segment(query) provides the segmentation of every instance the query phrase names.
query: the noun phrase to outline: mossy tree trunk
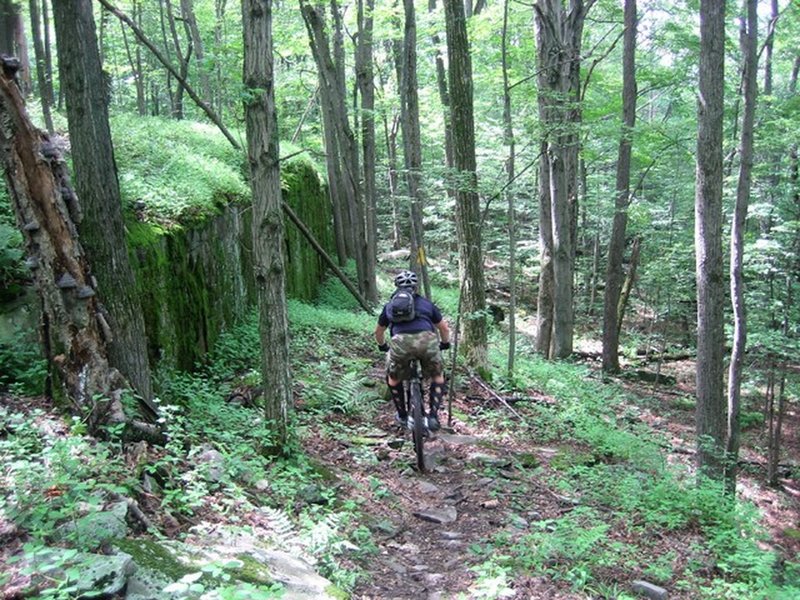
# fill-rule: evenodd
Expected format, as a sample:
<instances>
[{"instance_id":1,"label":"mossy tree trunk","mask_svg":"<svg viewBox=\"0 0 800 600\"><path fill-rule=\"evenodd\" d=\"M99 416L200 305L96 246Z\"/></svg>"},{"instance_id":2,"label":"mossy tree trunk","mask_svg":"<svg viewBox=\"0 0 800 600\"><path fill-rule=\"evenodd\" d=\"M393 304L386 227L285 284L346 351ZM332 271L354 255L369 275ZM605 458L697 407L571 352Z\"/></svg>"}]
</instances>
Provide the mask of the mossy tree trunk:
<instances>
[{"instance_id":1,"label":"mossy tree trunk","mask_svg":"<svg viewBox=\"0 0 800 600\"><path fill-rule=\"evenodd\" d=\"M256 284L260 314L260 328L266 417L275 427L277 449L285 448L288 437L288 412L292 399L292 393L289 369L289 344L288 321L285 291L284 230L281 195L278 132L274 92L273 65L272 10L271 0L242 0L244 50L244 86L249 93L245 106L246 126L253 198L253 242Z\"/></svg>"},{"instance_id":2,"label":"mossy tree trunk","mask_svg":"<svg viewBox=\"0 0 800 600\"><path fill-rule=\"evenodd\" d=\"M136 290L133 272L130 265L123 221L121 199L108 116L106 89L97 45L92 0L60 0L53 5L55 26L59 50L60 81L65 96L75 175L75 187L82 204L84 218L80 226L81 241L92 259L92 265L99 284L102 297L109 314L113 340L109 340L110 362L121 371L146 402L152 397L151 377L148 359L144 321Z\"/></svg>"}]
</instances>

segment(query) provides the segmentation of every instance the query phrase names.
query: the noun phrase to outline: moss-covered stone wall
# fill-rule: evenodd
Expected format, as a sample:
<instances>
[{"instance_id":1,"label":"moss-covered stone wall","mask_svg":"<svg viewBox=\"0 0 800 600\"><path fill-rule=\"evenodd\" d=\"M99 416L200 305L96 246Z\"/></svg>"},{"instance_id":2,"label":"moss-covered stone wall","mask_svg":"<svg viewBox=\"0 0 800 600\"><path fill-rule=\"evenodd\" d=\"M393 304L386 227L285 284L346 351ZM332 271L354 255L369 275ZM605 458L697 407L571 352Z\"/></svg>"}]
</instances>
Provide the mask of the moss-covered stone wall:
<instances>
[{"instance_id":1,"label":"moss-covered stone wall","mask_svg":"<svg viewBox=\"0 0 800 600\"><path fill-rule=\"evenodd\" d=\"M252 213L248 203L232 202L221 208L218 214L190 226L177 226L169 229L143 222L128 224L129 242L144 314L151 364L159 362L182 369L192 369L213 345L220 333L234 325L255 304L251 233ZM314 167L308 161L294 160L282 166L283 195L285 200L305 222L324 247L330 249L332 244L332 219L327 194ZM287 295L306 300L313 298L324 275L323 263L292 223L286 220Z\"/></svg>"}]
</instances>

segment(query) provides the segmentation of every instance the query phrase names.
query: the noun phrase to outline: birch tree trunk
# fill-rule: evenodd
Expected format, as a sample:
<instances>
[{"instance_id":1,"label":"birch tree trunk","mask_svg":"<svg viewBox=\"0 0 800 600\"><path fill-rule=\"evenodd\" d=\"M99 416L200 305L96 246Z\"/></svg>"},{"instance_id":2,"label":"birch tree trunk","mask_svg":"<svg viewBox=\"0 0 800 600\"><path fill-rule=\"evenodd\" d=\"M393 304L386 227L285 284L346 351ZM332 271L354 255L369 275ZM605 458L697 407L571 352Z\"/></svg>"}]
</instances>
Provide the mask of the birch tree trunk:
<instances>
[{"instance_id":1,"label":"birch tree trunk","mask_svg":"<svg viewBox=\"0 0 800 600\"><path fill-rule=\"evenodd\" d=\"M253 239L255 278L257 288L265 402L265 418L274 424L276 436L276 449L285 450L288 435L288 413L292 403L292 390L289 369L289 338L285 288L285 261L283 253L284 227L282 208L279 163L279 143L274 91L272 18L272 0L242 0L244 51L244 85L249 92L245 106L246 129L253 201Z\"/></svg>"},{"instance_id":2,"label":"birch tree trunk","mask_svg":"<svg viewBox=\"0 0 800 600\"><path fill-rule=\"evenodd\" d=\"M725 298L722 247L722 193L723 187L722 154L724 79L725 0L700 0L700 49L697 156L695 209L695 236L697 280L697 403L696 407L697 463L699 475L722 479L726 429L726 405L723 390L723 354L724 350L723 305Z\"/></svg>"},{"instance_id":3,"label":"birch tree trunk","mask_svg":"<svg viewBox=\"0 0 800 600\"><path fill-rule=\"evenodd\" d=\"M619 145L616 178L616 188L615 211L608 251L604 303L603 346L602 355L603 371L610 373L619 373L619 333L621 329L618 309L622 284L622 268L627 222L627 211L630 204L630 178L633 129L635 125L636 109L636 87L635 55L637 31L637 7L636 0L625 0L624 11L623 74L623 122Z\"/></svg>"},{"instance_id":4,"label":"birch tree trunk","mask_svg":"<svg viewBox=\"0 0 800 600\"><path fill-rule=\"evenodd\" d=\"M730 288L733 313L733 341L728 380L728 402L725 474L726 490L735 495L740 439L741 378L747 335L743 270L744 244L744 231L747 216L752 177L755 113L757 96L758 32L757 0L745 0L743 8L747 16L740 21L740 43L743 59L743 111L740 146L740 165L730 244Z\"/></svg>"},{"instance_id":5,"label":"birch tree trunk","mask_svg":"<svg viewBox=\"0 0 800 600\"><path fill-rule=\"evenodd\" d=\"M485 285L483 266L481 219L477 185L475 146L472 71L470 49L462 0L444 0L445 11L449 68L448 77L451 106L456 194L456 224L459 252L459 271L462 293L462 306L465 314L462 343L468 364L478 369L484 369L488 366Z\"/></svg>"},{"instance_id":6,"label":"birch tree trunk","mask_svg":"<svg viewBox=\"0 0 800 600\"><path fill-rule=\"evenodd\" d=\"M146 401L153 397L144 322L137 296L134 275L129 263L119 186L108 117L107 92L98 53L91 0L60 0L54 4L55 29L59 48L60 83L65 95L77 194L82 203L84 219L80 225L81 241L92 259L94 274L99 282L101 294L108 310L114 339L108 341L111 364L118 368Z\"/></svg>"}]
</instances>

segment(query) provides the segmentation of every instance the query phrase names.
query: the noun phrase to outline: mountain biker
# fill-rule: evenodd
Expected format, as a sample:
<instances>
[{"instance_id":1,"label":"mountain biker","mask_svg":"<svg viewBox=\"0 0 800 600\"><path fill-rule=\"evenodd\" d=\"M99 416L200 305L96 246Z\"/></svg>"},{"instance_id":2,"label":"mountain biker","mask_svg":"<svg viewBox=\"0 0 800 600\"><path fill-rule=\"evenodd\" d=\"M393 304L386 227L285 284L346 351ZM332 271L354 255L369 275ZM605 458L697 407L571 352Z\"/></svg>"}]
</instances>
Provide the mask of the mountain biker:
<instances>
[{"instance_id":1,"label":"mountain biker","mask_svg":"<svg viewBox=\"0 0 800 600\"><path fill-rule=\"evenodd\" d=\"M439 309L434 303L416 293L418 282L416 272L404 270L394 278L396 290L392 298L404 291L413 294L412 318L408 320L393 319L392 300L383 307L375 331L375 339L381 351L388 352L386 363L386 379L397 414L396 419L405 426L408 418L402 382L410 378L410 361L414 358L419 359L424 377L430 377L428 427L432 432L439 429L438 411L441 406L446 388L441 350L450 349L450 330ZM387 344L385 334L388 327L391 338Z\"/></svg>"}]
</instances>

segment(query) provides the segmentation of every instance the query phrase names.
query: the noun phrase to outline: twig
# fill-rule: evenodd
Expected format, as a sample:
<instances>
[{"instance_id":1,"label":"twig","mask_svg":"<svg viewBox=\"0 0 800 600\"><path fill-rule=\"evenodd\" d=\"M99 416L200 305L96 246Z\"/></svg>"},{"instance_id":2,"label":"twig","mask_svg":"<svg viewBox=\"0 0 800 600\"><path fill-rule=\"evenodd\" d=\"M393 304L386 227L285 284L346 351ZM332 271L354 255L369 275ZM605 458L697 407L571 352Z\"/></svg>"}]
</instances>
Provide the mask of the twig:
<instances>
[{"instance_id":1,"label":"twig","mask_svg":"<svg viewBox=\"0 0 800 600\"><path fill-rule=\"evenodd\" d=\"M478 375L473 374L471 379L479 385L482 389L488 393L497 401L503 405L518 418L521 420L523 420L522 416L512 407L508 403L507 401L500 396L485 383L481 379Z\"/></svg>"}]
</instances>

